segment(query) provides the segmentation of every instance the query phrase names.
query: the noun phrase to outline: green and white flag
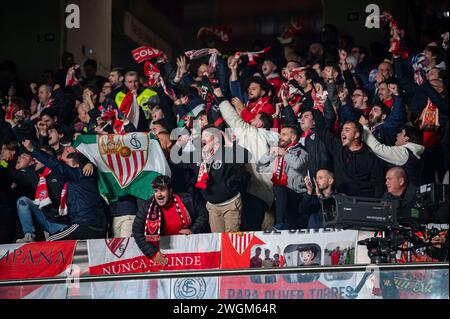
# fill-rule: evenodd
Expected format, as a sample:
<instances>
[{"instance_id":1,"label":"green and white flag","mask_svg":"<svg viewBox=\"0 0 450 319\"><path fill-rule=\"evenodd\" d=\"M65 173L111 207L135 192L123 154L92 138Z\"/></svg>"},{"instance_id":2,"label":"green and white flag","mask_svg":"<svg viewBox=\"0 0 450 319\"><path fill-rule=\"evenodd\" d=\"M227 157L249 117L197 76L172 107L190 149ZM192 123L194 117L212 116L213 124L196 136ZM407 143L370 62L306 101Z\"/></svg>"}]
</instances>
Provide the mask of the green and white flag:
<instances>
[{"instance_id":1,"label":"green and white flag","mask_svg":"<svg viewBox=\"0 0 450 319\"><path fill-rule=\"evenodd\" d=\"M141 199L146 200L152 197L154 193L151 183L157 175L164 175L171 176L171 174L169 166L158 141L151 133L144 133L136 132L120 135L80 135L76 140L74 144L75 148L88 158L91 162L97 166L99 175L99 190L101 194L109 203L117 201L121 197L129 194Z\"/></svg>"}]
</instances>

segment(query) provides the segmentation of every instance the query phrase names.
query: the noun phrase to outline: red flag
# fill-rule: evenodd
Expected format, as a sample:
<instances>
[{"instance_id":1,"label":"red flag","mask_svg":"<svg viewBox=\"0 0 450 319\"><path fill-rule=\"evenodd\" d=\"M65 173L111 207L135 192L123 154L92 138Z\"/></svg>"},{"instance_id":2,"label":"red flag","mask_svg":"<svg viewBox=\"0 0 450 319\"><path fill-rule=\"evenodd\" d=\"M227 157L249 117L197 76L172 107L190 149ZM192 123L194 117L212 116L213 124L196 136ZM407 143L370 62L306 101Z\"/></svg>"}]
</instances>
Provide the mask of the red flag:
<instances>
[{"instance_id":1,"label":"red flag","mask_svg":"<svg viewBox=\"0 0 450 319\"><path fill-rule=\"evenodd\" d=\"M223 233L222 236L221 267L223 269L249 268L250 264L251 250L253 246L258 245L263 245L266 243L260 239L253 233Z\"/></svg>"},{"instance_id":2,"label":"red flag","mask_svg":"<svg viewBox=\"0 0 450 319\"><path fill-rule=\"evenodd\" d=\"M158 57L161 53L161 51L157 49L145 46L142 46L132 51L133 58L139 63Z\"/></svg>"}]
</instances>

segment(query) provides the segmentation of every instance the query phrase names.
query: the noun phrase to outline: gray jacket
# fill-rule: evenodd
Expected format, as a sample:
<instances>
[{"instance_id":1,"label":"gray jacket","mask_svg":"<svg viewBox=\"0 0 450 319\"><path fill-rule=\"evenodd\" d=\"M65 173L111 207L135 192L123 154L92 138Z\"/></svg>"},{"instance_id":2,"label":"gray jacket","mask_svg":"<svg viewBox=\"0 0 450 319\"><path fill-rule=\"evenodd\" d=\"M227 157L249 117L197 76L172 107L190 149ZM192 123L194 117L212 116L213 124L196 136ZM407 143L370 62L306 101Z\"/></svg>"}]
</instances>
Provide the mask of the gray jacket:
<instances>
[{"instance_id":1,"label":"gray jacket","mask_svg":"<svg viewBox=\"0 0 450 319\"><path fill-rule=\"evenodd\" d=\"M299 142L298 144L288 150L288 153L284 157L286 164L287 186L288 188L293 190L297 193L301 193L306 192L306 188L304 180L305 176L307 176L308 162L308 154ZM275 169L275 164L278 158L278 156L268 153L261 157L257 165L257 170L262 173L273 174Z\"/></svg>"}]
</instances>

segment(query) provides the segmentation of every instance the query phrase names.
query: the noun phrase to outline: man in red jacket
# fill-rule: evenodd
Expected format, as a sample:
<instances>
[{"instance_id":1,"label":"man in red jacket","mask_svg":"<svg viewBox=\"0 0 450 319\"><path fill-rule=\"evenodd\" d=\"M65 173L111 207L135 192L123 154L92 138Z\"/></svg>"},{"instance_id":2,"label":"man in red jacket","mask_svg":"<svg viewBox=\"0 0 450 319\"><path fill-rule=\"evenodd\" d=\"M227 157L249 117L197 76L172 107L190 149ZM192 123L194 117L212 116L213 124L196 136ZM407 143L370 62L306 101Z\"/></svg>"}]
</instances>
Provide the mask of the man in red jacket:
<instances>
[{"instance_id":1,"label":"man in red jacket","mask_svg":"<svg viewBox=\"0 0 450 319\"><path fill-rule=\"evenodd\" d=\"M250 123L255 118L257 114L261 113L265 113L271 117L275 112L275 107L271 104L269 95L270 89L269 84L265 80L260 77L253 77L250 82L250 84L247 91L249 100L245 106L238 98L233 98L232 103L245 122Z\"/></svg>"}]
</instances>

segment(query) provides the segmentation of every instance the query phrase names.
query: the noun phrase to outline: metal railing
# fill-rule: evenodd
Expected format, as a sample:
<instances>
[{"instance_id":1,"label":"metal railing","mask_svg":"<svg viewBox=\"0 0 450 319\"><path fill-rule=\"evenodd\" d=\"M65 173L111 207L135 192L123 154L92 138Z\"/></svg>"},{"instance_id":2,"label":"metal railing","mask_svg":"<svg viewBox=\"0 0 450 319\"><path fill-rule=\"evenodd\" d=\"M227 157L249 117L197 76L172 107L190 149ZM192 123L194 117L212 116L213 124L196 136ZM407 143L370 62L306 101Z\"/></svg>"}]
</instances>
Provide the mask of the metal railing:
<instances>
[{"instance_id":1,"label":"metal railing","mask_svg":"<svg viewBox=\"0 0 450 319\"><path fill-rule=\"evenodd\" d=\"M305 273L326 273L349 272L364 272L370 269L378 268L381 271L418 270L449 269L449 262L443 263L421 263L399 264L360 265L324 266L281 268L264 268L252 269L206 270L184 271L177 271L150 273L123 274L113 275L85 276L75 278L80 283L104 282L132 280L148 280L176 278L199 277L213 277L236 276L282 274ZM4 287L34 285L48 285L65 284L70 280L75 280L74 276L68 277L46 278L23 279L0 281L0 287Z\"/></svg>"}]
</instances>

